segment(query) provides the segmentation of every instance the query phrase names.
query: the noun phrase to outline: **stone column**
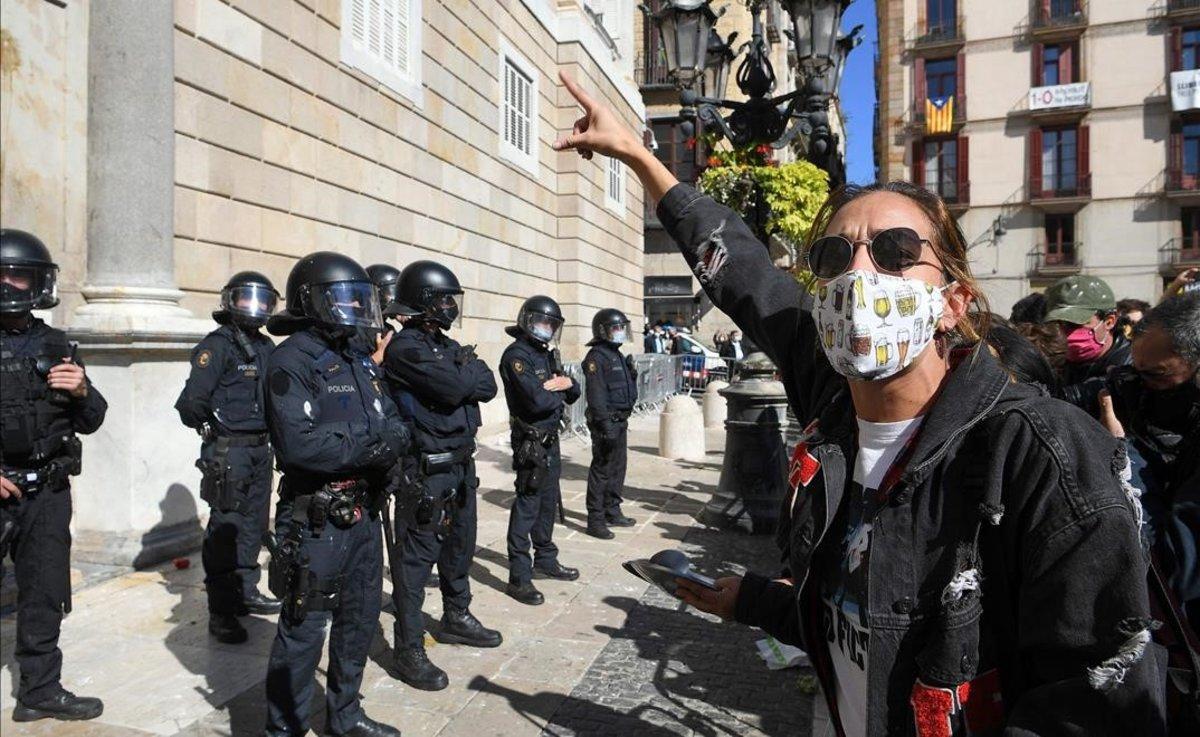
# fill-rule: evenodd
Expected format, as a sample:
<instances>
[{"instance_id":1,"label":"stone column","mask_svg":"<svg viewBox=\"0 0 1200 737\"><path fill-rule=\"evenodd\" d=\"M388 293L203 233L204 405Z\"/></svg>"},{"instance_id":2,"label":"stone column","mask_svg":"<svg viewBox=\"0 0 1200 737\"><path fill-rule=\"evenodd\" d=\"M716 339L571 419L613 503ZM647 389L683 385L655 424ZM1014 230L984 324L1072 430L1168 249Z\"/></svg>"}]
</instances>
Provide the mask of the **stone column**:
<instances>
[{"instance_id":1,"label":"stone column","mask_svg":"<svg viewBox=\"0 0 1200 737\"><path fill-rule=\"evenodd\" d=\"M90 4L88 39L88 227L87 276L82 290L86 303L76 310L68 329L88 367L89 374L110 405L102 430L84 438L84 473L75 480L75 558L119 565L146 565L197 546L201 529L197 513L196 435L180 425L172 406L187 373L189 349L213 326L178 305L183 293L176 288L173 271L174 133L174 3L134 0L109 0Z\"/></svg>"}]
</instances>

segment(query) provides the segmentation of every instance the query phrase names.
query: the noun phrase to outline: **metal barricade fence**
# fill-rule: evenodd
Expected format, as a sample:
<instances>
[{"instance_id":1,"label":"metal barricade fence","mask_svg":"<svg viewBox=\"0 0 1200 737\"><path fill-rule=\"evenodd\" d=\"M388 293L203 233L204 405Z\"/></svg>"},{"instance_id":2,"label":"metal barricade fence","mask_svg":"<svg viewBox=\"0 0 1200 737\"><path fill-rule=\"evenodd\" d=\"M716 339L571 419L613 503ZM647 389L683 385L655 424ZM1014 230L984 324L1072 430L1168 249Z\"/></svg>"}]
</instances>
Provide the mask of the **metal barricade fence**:
<instances>
[{"instance_id":1,"label":"metal barricade fence","mask_svg":"<svg viewBox=\"0 0 1200 737\"><path fill-rule=\"evenodd\" d=\"M638 396L634 410L638 414L659 411L670 397L685 390L684 359L690 357L656 354L632 355L635 369L638 373L637 380ZM586 414L587 407L586 390L586 377L580 362L564 363L564 373L580 384L581 396L574 404L567 405L563 415L561 433L565 435L588 437Z\"/></svg>"}]
</instances>

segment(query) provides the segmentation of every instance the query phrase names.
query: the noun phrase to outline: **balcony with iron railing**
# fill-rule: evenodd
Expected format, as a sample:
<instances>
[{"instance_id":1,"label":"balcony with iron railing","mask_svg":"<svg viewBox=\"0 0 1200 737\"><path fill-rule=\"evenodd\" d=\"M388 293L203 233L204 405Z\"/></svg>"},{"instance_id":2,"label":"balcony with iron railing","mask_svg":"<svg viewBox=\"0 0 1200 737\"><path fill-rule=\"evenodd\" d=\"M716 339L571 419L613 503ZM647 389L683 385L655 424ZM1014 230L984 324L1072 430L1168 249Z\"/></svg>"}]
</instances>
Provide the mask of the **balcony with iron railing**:
<instances>
[{"instance_id":1,"label":"balcony with iron railing","mask_svg":"<svg viewBox=\"0 0 1200 737\"><path fill-rule=\"evenodd\" d=\"M905 117L904 129L907 134L914 137L952 133L957 132L967 121L967 98L965 94L959 94L954 97L952 116L952 127L950 131L943 131L933 132L928 129L929 117L927 104L915 104L910 107Z\"/></svg>"},{"instance_id":2,"label":"balcony with iron railing","mask_svg":"<svg viewBox=\"0 0 1200 737\"><path fill-rule=\"evenodd\" d=\"M1091 176L1089 172L1070 175L1063 174L1032 177L1029 182L1029 203L1047 212L1073 212L1082 208L1091 198Z\"/></svg>"},{"instance_id":3,"label":"balcony with iron railing","mask_svg":"<svg viewBox=\"0 0 1200 737\"><path fill-rule=\"evenodd\" d=\"M1048 3L1036 2L1030 18L1029 34L1032 38L1042 42L1073 38L1081 35L1088 25L1087 3L1083 0L1052 0Z\"/></svg>"},{"instance_id":4,"label":"balcony with iron railing","mask_svg":"<svg viewBox=\"0 0 1200 737\"><path fill-rule=\"evenodd\" d=\"M1200 268L1200 237L1185 236L1173 238L1159 250L1159 271L1164 275L1172 278L1188 268Z\"/></svg>"},{"instance_id":5,"label":"balcony with iron railing","mask_svg":"<svg viewBox=\"0 0 1200 737\"><path fill-rule=\"evenodd\" d=\"M1183 205L1200 203L1200 173L1195 169L1187 169L1179 167L1167 167L1165 174L1165 184L1164 188L1166 196L1170 199L1178 201Z\"/></svg>"},{"instance_id":6,"label":"balcony with iron railing","mask_svg":"<svg viewBox=\"0 0 1200 737\"><path fill-rule=\"evenodd\" d=\"M1173 22L1182 22L1200 19L1200 0L1160 0L1152 9L1152 16L1163 17Z\"/></svg>"},{"instance_id":7,"label":"balcony with iron railing","mask_svg":"<svg viewBox=\"0 0 1200 737\"><path fill-rule=\"evenodd\" d=\"M904 47L905 52L920 56L933 56L956 53L965 43L961 19L953 22L936 23L932 24L927 21L914 26L905 38Z\"/></svg>"},{"instance_id":8,"label":"balcony with iron railing","mask_svg":"<svg viewBox=\"0 0 1200 737\"><path fill-rule=\"evenodd\" d=\"M647 64L645 57L639 57L634 72L634 79L642 90L669 89L673 88L674 84L669 75L669 69L664 59Z\"/></svg>"},{"instance_id":9,"label":"balcony with iron railing","mask_svg":"<svg viewBox=\"0 0 1200 737\"><path fill-rule=\"evenodd\" d=\"M1043 244L1028 254L1029 270L1030 276L1051 277L1060 277L1079 273L1082 265L1081 253L1082 243L1054 243L1055 248L1051 249L1047 243Z\"/></svg>"}]
</instances>

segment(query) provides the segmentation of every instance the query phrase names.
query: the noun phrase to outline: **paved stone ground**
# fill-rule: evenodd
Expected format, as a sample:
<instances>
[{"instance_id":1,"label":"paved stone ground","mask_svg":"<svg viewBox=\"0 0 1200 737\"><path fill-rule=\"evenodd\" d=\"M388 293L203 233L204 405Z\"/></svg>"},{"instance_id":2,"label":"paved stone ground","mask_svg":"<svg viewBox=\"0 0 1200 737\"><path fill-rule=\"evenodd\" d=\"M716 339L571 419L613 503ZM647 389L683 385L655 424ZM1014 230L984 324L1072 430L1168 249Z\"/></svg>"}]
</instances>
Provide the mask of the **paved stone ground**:
<instances>
[{"instance_id":1,"label":"paved stone ground","mask_svg":"<svg viewBox=\"0 0 1200 737\"><path fill-rule=\"evenodd\" d=\"M432 644L429 656L452 676L450 688L436 693L414 691L389 675L392 615L384 613L362 686L367 713L414 736L563 735L808 735L811 699L796 688L797 670L770 673L754 653L757 633L692 612L623 571L619 562L674 547L688 550L702 571L718 574L750 568L772 569L772 541L698 529L692 516L712 492L720 471L723 432L708 432L709 455L703 463L671 462L655 456L658 417L642 417L632 422L626 512L639 520L637 527L619 530L615 541L599 541L584 535L583 501L590 450L580 440L565 440L563 486L569 521L555 530L563 562L581 568L580 582L539 582L547 601L540 607L525 607L502 595L507 573L504 539L513 486L505 438L490 438L481 448L478 463L482 481L478 554L473 572L474 610L485 623L503 630L505 643L492 651ZM10 718L14 689L14 618L10 609L0 621L0 733L7 737L53 735L96 737L158 735L260 735L265 716L263 678L275 625L271 617L246 618L252 641L242 646L222 646L208 637L202 575L198 553L186 570L167 565L139 572L89 569L75 572L74 610L64 625L65 685L76 692L105 699L106 713L95 722L14 724ZM430 587L425 609L433 628L441 613L440 595ZM323 689L312 705L314 731L323 728Z\"/></svg>"}]
</instances>

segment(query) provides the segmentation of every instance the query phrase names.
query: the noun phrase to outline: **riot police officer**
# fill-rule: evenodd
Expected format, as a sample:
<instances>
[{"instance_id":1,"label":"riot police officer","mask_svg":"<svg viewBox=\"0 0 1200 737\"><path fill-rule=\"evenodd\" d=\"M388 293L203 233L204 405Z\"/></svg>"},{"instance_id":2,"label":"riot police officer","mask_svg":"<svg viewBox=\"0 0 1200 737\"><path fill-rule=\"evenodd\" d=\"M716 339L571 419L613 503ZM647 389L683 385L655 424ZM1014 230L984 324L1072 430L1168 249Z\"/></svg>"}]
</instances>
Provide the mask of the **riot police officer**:
<instances>
[{"instance_id":1,"label":"riot police officer","mask_svg":"<svg viewBox=\"0 0 1200 737\"><path fill-rule=\"evenodd\" d=\"M273 312L279 295L267 277L256 271L244 271L233 275L222 289L220 307L212 316L220 326L204 338L192 351L190 374L175 405L183 424L198 431L202 439L201 456L197 463L202 473L201 496L211 507L202 552L209 611L209 632L223 643L245 643L248 634L237 618L248 613L267 614L278 613L281 603L258 592L259 573L258 559L263 533L268 529L272 474L272 454L267 433L264 392L267 363L275 344L259 331Z\"/></svg>"},{"instance_id":2,"label":"riot police officer","mask_svg":"<svg viewBox=\"0 0 1200 737\"><path fill-rule=\"evenodd\" d=\"M636 521L622 514L621 507L627 460L627 438L628 420L637 398L637 374L630 356L622 356L620 346L629 340L629 320L620 310L608 308L597 312L592 321L593 340L588 343L591 348L583 361L587 403L586 415L592 440L593 455L589 470L586 500L588 519L587 534L603 539L614 538L610 526L633 526Z\"/></svg>"},{"instance_id":3,"label":"riot police officer","mask_svg":"<svg viewBox=\"0 0 1200 737\"><path fill-rule=\"evenodd\" d=\"M365 269L376 287L384 323L379 336L376 340L372 358L377 365L381 365L386 347L398 328L394 328L388 321L391 320L401 326L406 318L401 312L397 299L400 270L387 264L372 264Z\"/></svg>"},{"instance_id":4,"label":"riot police officer","mask_svg":"<svg viewBox=\"0 0 1200 737\"><path fill-rule=\"evenodd\" d=\"M582 393L577 382L565 375L555 344L564 321L560 307L552 298L541 295L528 298L520 309L515 325L506 328L506 332L515 339L501 357L501 372L510 418L516 498L510 510L507 538L509 577L506 594L527 605L540 605L545 599L532 583L534 573L553 579L576 580L579 570L561 565L552 536L556 511L561 512L559 425L566 404L573 404ZM533 559L529 554L531 538L535 553Z\"/></svg>"},{"instance_id":5,"label":"riot police officer","mask_svg":"<svg viewBox=\"0 0 1200 737\"><path fill-rule=\"evenodd\" d=\"M369 648L377 626L382 590L381 518L388 473L408 445L408 433L382 383L378 366L351 347L352 338L363 329L379 328L380 319L376 291L364 269L348 257L327 251L306 255L293 267L286 286L287 312L272 317L267 329L275 335L290 335L272 354L268 368L267 422L282 474L274 537L267 540L272 554L269 575L271 591L285 601L271 652L266 687L268 706L267 734L304 734L327 622L332 619L326 700L328 733L368 737L399 736L399 731L367 718L359 701L359 688Z\"/></svg>"},{"instance_id":6,"label":"riot police officer","mask_svg":"<svg viewBox=\"0 0 1200 737\"><path fill-rule=\"evenodd\" d=\"M72 507L68 476L80 473L81 445L75 435L95 432L104 420L107 403L92 385L65 334L32 315L31 310L56 306L56 268L45 245L34 234L6 228L0 231L0 484L0 577L5 557L12 555L18 592L15 654L20 676L12 719L18 723L46 718L65 720L93 719L103 713L100 699L76 696L61 687L62 653L58 646L62 617L70 611L70 526Z\"/></svg>"},{"instance_id":7,"label":"riot police officer","mask_svg":"<svg viewBox=\"0 0 1200 737\"><path fill-rule=\"evenodd\" d=\"M421 690L441 690L449 684L445 672L430 661L424 647L423 605L424 587L436 562L444 612L435 638L440 642L494 648L502 642L501 633L484 627L469 610L471 599L469 572L475 549L478 481L474 466L475 435L480 423L479 403L491 400L498 390L491 369L475 355L474 346L462 346L445 332L461 321L463 291L454 273L439 263L419 260L403 269L398 284L398 310L408 318L387 347L383 366L400 413L413 428L412 450L403 462L412 505L397 504L391 566L395 612L395 662L400 679Z\"/></svg>"}]
</instances>

